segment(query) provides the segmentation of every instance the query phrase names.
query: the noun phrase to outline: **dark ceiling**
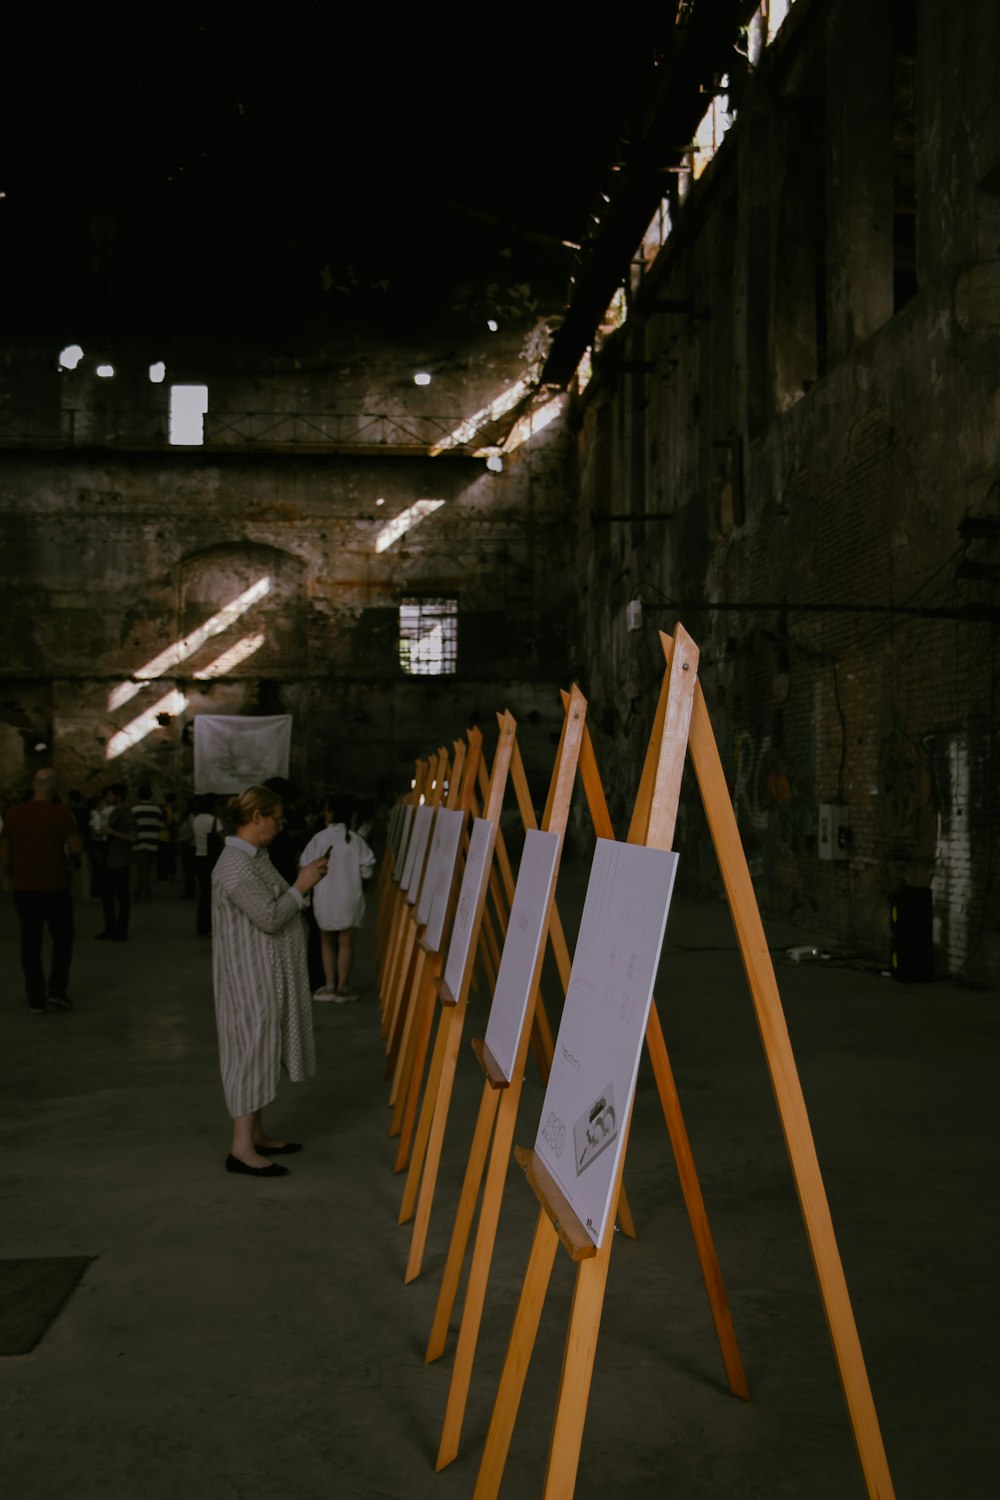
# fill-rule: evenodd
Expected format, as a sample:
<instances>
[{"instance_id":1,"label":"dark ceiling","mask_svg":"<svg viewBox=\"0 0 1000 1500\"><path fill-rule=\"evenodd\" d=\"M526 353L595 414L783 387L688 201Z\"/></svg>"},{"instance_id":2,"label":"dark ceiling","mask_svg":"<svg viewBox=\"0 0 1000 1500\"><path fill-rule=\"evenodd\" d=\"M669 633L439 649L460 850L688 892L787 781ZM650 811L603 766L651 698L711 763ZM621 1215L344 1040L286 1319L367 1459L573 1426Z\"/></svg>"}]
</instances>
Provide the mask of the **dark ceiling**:
<instances>
[{"instance_id":1,"label":"dark ceiling","mask_svg":"<svg viewBox=\"0 0 1000 1500\"><path fill-rule=\"evenodd\" d=\"M395 343L412 349L457 342L497 311L511 328L564 314L590 218L663 82L677 39L676 13L714 16L716 44L728 47L734 0L681 0L650 15L610 16L599 30L560 10L420 12L416 20L373 9L346 22L340 8L291 2L260 14L180 3L160 10L114 8L43 14L8 27L0 173L4 325L15 336L154 338L162 350L209 342L281 355L293 348ZM686 91L697 98L700 79L691 76Z\"/></svg>"},{"instance_id":2,"label":"dark ceiling","mask_svg":"<svg viewBox=\"0 0 1000 1500\"><path fill-rule=\"evenodd\" d=\"M452 22L423 14L419 26L378 11L346 24L338 7L285 4L254 23L237 10L164 8L115 15L90 9L42 27L21 26L22 69L4 96L2 210L7 328L63 330L68 319L97 322L117 334L163 327L229 335L254 327L278 334L317 316L377 325L407 337L458 305L488 301L488 288L528 283L543 304L564 297L573 256L561 241L579 241L599 184L613 157L637 84L650 70L655 43L627 28L612 44L595 30L569 37L562 24L466 11Z\"/></svg>"}]
</instances>

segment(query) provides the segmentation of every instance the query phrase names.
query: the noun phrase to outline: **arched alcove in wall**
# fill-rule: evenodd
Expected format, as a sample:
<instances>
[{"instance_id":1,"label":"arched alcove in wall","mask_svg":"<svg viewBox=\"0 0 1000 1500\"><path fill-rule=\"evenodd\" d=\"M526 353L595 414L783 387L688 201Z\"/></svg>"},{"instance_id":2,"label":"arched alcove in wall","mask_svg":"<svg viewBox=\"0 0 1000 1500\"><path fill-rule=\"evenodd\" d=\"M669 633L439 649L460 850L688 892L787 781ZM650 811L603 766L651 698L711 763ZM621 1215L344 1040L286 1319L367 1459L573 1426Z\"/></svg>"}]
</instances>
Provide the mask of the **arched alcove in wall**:
<instances>
[{"instance_id":1,"label":"arched alcove in wall","mask_svg":"<svg viewBox=\"0 0 1000 1500\"><path fill-rule=\"evenodd\" d=\"M266 545L243 542L213 546L185 556L177 566L178 616L180 633L194 646L179 674L198 678L279 676L303 671L306 654L306 601L304 589L305 561L293 554Z\"/></svg>"}]
</instances>

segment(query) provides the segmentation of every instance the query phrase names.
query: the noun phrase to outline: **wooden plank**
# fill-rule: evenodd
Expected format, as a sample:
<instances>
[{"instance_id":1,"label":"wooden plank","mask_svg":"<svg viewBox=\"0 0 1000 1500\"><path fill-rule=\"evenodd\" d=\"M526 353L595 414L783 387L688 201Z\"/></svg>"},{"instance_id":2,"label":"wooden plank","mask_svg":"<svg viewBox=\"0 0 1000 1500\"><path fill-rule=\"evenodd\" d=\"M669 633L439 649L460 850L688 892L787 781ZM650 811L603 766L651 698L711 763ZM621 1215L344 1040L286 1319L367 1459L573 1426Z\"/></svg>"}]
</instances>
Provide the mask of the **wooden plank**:
<instances>
[{"instance_id":1,"label":"wooden plank","mask_svg":"<svg viewBox=\"0 0 1000 1500\"><path fill-rule=\"evenodd\" d=\"M721 761L701 688L695 695L690 728L690 753L720 867L757 1019L776 1102L862 1470L871 1500L893 1500L893 1487L800 1082L767 943ZM669 637L660 636L668 660L674 651Z\"/></svg>"}]
</instances>

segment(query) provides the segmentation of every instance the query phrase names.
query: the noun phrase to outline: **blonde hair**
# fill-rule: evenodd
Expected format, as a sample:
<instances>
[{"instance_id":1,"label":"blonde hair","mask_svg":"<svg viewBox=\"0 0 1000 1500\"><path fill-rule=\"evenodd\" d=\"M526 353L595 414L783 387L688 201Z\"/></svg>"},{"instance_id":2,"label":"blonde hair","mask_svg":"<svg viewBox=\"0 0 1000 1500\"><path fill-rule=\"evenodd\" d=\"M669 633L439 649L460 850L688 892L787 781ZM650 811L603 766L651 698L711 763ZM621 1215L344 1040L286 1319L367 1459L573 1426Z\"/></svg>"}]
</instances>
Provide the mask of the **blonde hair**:
<instances>
[{"instance_id":1,"label":"blonde hair","mask_svg":"<svg viewBox=\"0 0 1000 1500\"><path fill-rule=\"evenodd\" d=\"M263 818L269 816L283 803L280 794L264 786L256 785L248 788L239 795L229 799L224 810L225 819L234 832L252 822L255 811L260 813Z\"/></svg>"}]
</instances>

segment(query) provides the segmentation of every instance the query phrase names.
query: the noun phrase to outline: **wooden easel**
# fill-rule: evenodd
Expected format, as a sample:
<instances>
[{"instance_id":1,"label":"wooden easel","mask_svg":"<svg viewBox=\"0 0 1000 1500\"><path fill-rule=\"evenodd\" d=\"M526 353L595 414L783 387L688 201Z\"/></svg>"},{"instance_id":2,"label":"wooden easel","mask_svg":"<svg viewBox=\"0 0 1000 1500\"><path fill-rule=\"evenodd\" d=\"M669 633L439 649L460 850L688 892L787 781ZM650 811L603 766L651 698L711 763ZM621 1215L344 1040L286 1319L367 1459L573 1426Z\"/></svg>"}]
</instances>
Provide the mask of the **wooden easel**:
<instances>
[{"instance_id":1,"label":"wooden easel","mask_svg":"<svg viewBox=\"0 0 1000 1500\"><path fill-rule=\"evenodd\" d=\"M661 635L668 666L668 693L651 796L646 800L649 779L643 774L629 840L665 850L672 843L685 753L689 749L717 854L758 1021L866 1485L871 1500L893 1500L894 1493L774 974L714 735L697 678L698 650L680 625L673 640ZM496 1500L557 1245L561 1242L578 1264L544 1489L545 1500L569 1500L574 1490L613 1238L609 1231L596 1248L535 1152L519 1149L515 1154L542 1206L475 1488L475 1500ZM623 1147L611 1201L620 1193L630 1119L623 1122Z\"/></svg>"},{"instance_id":2,"label":"wooden easel","mask_svg":"<svg viewBox=\"0 0 1000 1500\"><path fill-rule=\"evenodd\" d=\"M440 1034L459 1026L459 1034L451 1038L456 1046L460 1043L460 1023L445 1006L441 1011L432 1059L398 1219L404 1225L418 1210L407 1267L406 1282L415 1278L420 1271L454 1077L454 1067L439 1072L435 1066L439 1047L450 1046ZM502 832L498 824L495 848L496 867L489 871L489 891L499 932L499 941L491 920L488 902L484 907L477 956L493 993L516 884ZM530 1037L543 1083L548 1078L553 1045L551 1028L539 987L535 1003ZM509 771L525 832L538 829L538 825L519 747L515 738ZM548 932L564 991L571 967L566 940L556 904L552 905ZM634 1238L635 1231L625 1194L621 1206L622 1231ZM484 807L489 799L491 782L481 761L478 774ZM431 1160L425 1164L425 1149L430 1141L434 1142ZM504 716L498 713L497 719L502 731ZM472 812L477 815L475 799Z\"/></svg>"},{"instance_id":3,"label":"wooden easel","mask_svg":"<svg viewBox=\"0 0 1000 1500\"><path fill-rule=\"evenodd\" d=\"M456 1010L443 1005L432 1060L398 1219L401 1226L416 1214L405 1278L407 1283L420 1274L455 1072L454 1060L446 1067L435 1067L439 1056L457 1056L467 1005ZM498 823L495 850L500 879L492 868L488 882L502 939L505 935L515 889L513 872ZM508 767L525 833L538 827L520 751L515 738ZM543 1083L547 1078L552 1056L552 1034L539 989L534 1008L531 1037ZM557 906L553 902L547 931L565 989L570 970L569 954ZM500 949L494 933L489 953L480 952L492 992L500 960ZM483 932L488 930L488 911L483 909ZM484 797L488 796L492 781L484 784ZM630 1215L627 1232L634 1235Z\"/></svg>"},{"instance_id":4,"label":"wooden easel","mask_svg":"<svg viewBox=\"0 0 1000 1500\"><path fill-rule=\"evenodd\" d=\"M435 759L431 761L422 806L414 809L414 820L400 882L400 913L397 931L396 958L390 980L390 997L387 1010L387 1033L385 1074L393 1080L387 1102L394 1105L399 1087L400 1047L405 1046L411 1015L405 1003L408 997L417 940L417 925L414 920L415 904L430 841L428 836L421 853L417 821L422 816L433 817L433 812L441 803L448 772L448 751L442 746Z\"/></svg>"},{"instance_id":5,"label":"wooden easel","mask_svg":"<svg viewBox=\"0 0 1000 1500\"><path fill-rule=\"evenodd\" d=\"M410 1023L408 1033L400 1044L400 1082L389 1136L399 1132L399 1143L394 1168L396 1172L403 1170L409 1158L430 1032L433 1023L434 999L447 948L447 919L440 943L435 948L426 939L426 926L417 938L417 949L407 1006ZM456 782L449 794L449 804L454 792L454 806L467 815L471 809L473 784L481 759L482 736L478 728L469 731L471 749L466 774L460 788ZM449 904L449 919L454 900L454 877ZM418 915L414 915L415 926L420 927Z\"/></svg>"},{"instance_id":6,"label":"wooden easel","mask_svg":"<svg viewBox=\"0 0 1000 1500\"><path fill-rule=\"evenodd\" d=\"M477 946L481 943L488 875L476 909L472 939L457 995L439 978L435 987L440 1003L438 1028L414 1146L398 1221L401 1225L412 1216L418 1183L423 1184L404 1280L408 1283L418 1274L423 1253L462 1032L465 1019ZM482 818L493 827L493 849L488 870L492 874L499 823L510 766L516 750L516 722L507 712L499 719L500 733ZM428 1026L434 1002L428 999Z\"/></svg>"},{"instance_id":7,"label":"wooden easel","mask_svg":"<svg viewBox=\"0 0 1000 1500\"><path fill-rule=\"evenodd\" d=\"M436 1466L438 1472L456 1457L471 1377L520 1097L539 981L546 945L542 938L510 1082L494 1068L484 1047L476 1048L485 1073L482 1098L426 1358L429 1363L443 1352L451 1309L454 1302L487 1151L489 1159ZM544 830L565 836L585 722L586 700L575 686L564 721L543 822ZM554 883L545 922L548 927L554 903Z\"/></svg>"},{"instance_id":8,"label":"wooden easel","mask_svg":"<svg viewBox=\"0 0 1000 1500\"><path fill-rule=\"evenodd\" d=\"M402 920L406 912L401 882L409 833L412 829L412 820L403 835L399 852L392 871L392 886L385 925L385 943L378 968L378 981L381 1005L382 1035L388 1030L391 995L390 977L394 975L397 948L402 929ZM408 796L404 798L404 811L407 807L414 811L419 806L428 772L428 761L419 758L415 765L413 785Z\"/></svg>"},{"instance_id":9,"label":"wooden easel","mask_svg":"<svg viewBox=\"0 0 1000 1500\"><path fill-rule=\"evenodd\" d=\"M742 1399L749 1399L749 1392L706 1209L654 996L651 1004L645 1039L676 1165L730 1390ZM614 832L589 732L585 729L579 768L595 833L598 838L615 839ZM669 675L664 675L636 804L648 808L667 708ZM623 1186L618 1213L623 1214L626 1193ZM630 829L629 841L636 842ZM568 702L568 694L563 694L564 704Z\"/></svg>"}]
</instances>

